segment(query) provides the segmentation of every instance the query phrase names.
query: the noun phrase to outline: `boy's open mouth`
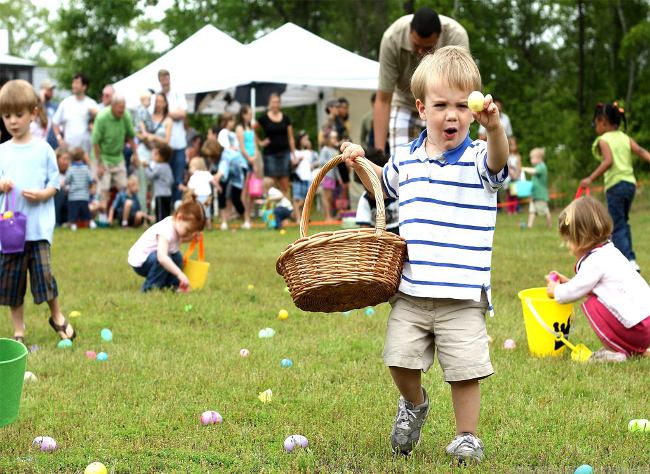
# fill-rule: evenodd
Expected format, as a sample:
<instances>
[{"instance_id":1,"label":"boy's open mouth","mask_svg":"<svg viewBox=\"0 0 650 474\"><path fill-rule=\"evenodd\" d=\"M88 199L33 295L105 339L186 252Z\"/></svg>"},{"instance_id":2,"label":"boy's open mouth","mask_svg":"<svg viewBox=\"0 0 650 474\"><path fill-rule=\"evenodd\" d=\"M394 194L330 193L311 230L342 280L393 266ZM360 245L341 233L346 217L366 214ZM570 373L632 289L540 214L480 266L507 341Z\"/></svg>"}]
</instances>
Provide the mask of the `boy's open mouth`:
<instances>
[{"instance_id":1,"label":"boy's open mouth","mask_svg":"<svg viewBox=\"0 0 650 474\"><path fill-rule=\"evenodd\" d=\"M445 138L450 139L454 138L458 130L454 127L449 127L443 130L443 131Z\"/></svg>"}]
</instances>

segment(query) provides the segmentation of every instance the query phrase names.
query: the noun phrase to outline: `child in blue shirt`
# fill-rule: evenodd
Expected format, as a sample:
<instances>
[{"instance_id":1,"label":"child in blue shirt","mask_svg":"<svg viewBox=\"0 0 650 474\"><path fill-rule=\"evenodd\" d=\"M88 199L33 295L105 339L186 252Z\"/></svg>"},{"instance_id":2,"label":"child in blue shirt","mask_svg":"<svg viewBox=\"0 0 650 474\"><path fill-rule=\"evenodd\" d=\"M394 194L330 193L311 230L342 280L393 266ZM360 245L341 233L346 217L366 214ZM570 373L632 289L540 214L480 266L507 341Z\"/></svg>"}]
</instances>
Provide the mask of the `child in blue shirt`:
<instances>
[{"instance_id":1,"label":"child in blue shirt","mask_svg":"<svg viewBox=\"0 0 650 474\"><path fill-rule=\"evenodd\" d=\"M145 212L141 210L138 197L139 182L137 175L131 175L127 180L127 189L119 192L115 198L109 211L108 220L110 226L117 215L121 222L121 227L138 227L147 220L151 221Z\"/></svg>"},{"instance_id":2,"label":"child in blue shirt","mask_svg":"<svg viewBox=\"0 0 650 474\"><path fill-rule=\"evenodd\" d=\"M70 229L74 231L77 229L77 222L81 222L84 226L88 225L91 219L91 215L89 206L90 196L90 187L93 181L89 167L85 162L85 152L80 146L71 151L72 164L68 169L65 178L65 184L68 189L67 219L70 225Z\"/></svg>"},{"instance_id":3,"label":"child in blue shirt","mask_svg":"<svg viewBox=\"0 0 650 474\"><path fill-rule=\"evenodd\" d=\"M498 108L488 94L479 114L468 109L468 95L474 90L481 90L480 72L470 54L463 48L450 46L439 49L422 59L411 79L411 86L420 118L426 122L426 129L415 141L392 150L394 154L383 168L372 165L383 184L385 198L398 199L400 235L407 241L408 260L404 265L398 293L391 300L392 309L388 320L383 358L401 395L391 437L394 452L407 455L419 441L421 430L429 411L429 399L421 383L421 373L429 370L436 352L446 381L450 384L456 423L456 435L445 450L455 463L481 462L484 446L477 434L480 405L479 381L493 373L489 354L485 314L490 308L490 274L492 242L496 218L497 200L496 193L507 177L508 140L500 121ZM361 146L345 142L341 148L350 166L359 167L353 160L365 154ZM475 119L487 129L488 142L469 139L469 126Z\"/></svg>"},{"instance_id":4,"label":"child in blue shirt","mask_svg":"<svg viewBox=\"0 0 650 474\"><path fill-rule=\"evenodd\" d=\"M51 313L49 323L61 339L75 339L76 333L59 309L57 284L52 272L50 248L55 224L54 196L60 187L60 177L54 150L43 140L32 137L30 130L30 122L35 119L38 97L31 84L23 80L13 80L6 83L0 91L0 111L3 121L13 138L0 146L0 209L4 209L8 198L13 204L13 210L23 213L27 217L25 246L21 253L0 253L0 304L9 306L14 328L14 339L24 343L25 334L24 317L24 301L28 271L30 275L30 285L35 305L46 301Z\"/></svg>"}]
</instances>

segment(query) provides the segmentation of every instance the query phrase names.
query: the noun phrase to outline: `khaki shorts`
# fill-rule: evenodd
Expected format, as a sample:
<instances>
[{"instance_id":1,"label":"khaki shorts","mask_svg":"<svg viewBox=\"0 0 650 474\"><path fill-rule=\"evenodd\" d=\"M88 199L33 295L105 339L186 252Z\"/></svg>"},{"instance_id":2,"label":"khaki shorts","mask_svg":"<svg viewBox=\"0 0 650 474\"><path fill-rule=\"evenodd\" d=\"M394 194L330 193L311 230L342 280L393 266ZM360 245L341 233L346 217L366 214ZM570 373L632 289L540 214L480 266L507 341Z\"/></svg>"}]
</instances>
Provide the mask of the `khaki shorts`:
<instances>
[{"instance_id":1,"label":"khaki shorts","mask_svg":"<svg viewBox=\"0 0 650 474\"><path fill-rule=\"evenodd\" d=\"M120 191L126 188L127 182L127 175L125 163L124 162L113 166L105 165L105 170L102 178L98 180L99 184L99 192L105 193L110 191L111 187L115 187Z\"/></svg>"},{"instance_id":2,"label":"khaki shorts","mask_svg":"<svg viewBox=\"0 0 650 474\"><path fill-rule=\"evenodd\" d=\"M529 204L529 214L546 215L550 214L550 212L547 201L541 200L537 200L533 201L531 200Z\"/></svg>"},{"instance_id":3,"label":"khaki shorts","mask_svg":"<svg viewBox=\"0 0 650 474\"><path fill-rule=\"evenodd\" d=\"M486 294L484 292L481 301L415 297L399 292L390 300L392 307L388 320L383 357L386 366L390 366L427 371L433 362L436 350L445 381L450 382L484 378L493 374L489 352L485 316L488 306Z\"/></svg>"}]
</instances>

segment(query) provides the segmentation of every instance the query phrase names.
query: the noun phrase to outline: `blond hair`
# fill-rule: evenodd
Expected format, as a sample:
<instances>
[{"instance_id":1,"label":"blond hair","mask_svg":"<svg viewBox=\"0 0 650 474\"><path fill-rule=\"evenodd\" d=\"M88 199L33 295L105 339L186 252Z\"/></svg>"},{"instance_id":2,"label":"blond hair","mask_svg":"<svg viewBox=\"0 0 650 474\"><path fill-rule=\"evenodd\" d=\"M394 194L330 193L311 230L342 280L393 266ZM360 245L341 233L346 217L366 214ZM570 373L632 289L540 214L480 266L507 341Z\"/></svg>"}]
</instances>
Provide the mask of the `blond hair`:
<instances>
[{"instance_id":1,"label":"blond hair","mask_svg":"<svg viewBox=\"0 0 650 474\"><path fill-rule=\"evenodd\" d=\"M427 89L433 84L441 82L452 88L469 92L482 89L480 72L470 53L465 48L454 46L447 46L437 50L433 53L427 55L423 58L413 74L411 80L411 90L414 98L424 102Z\"/></svg>"},{"instance_id":2,"label":"blond hair","mask_svg":"<svg viewBox=\"0 0 650 474\"><path fill-rule=\"evenodd\" d=\"M532 159L536 157L543 161L545 156L545 148L541 147L536 147L538 148L533 148L530 152L530 158Z\"/></svg>"},{"instance_id":3,"label":"blond hair","mask_svg":"<svg viewBox=\"0 0 650 474\"><path fill-rule=\"evenodd\" d=\"M189 167L191 170L206 171L207 171L207 168L206 163L204 158L200 157L196 157L191 159L189 163Z\"/></svg>"},{"instance_id":4,"label":"blond hair","mask_svg":"<svg viewBox=\"0 0 650 474\"><path fill-rule=\"evenodd\" d=\"M39 104L39 99L37 94L30 82L20 79L8 81L0 90L0 113L4 114L21 113L26 111L30 113L34 111Z\"/></svg>"},{"instance_id":5,"label":"blond hair","mask_svg":"<svg viewBox=\"0 0 650 474\"><path fill-rule=\"evenodd\" d=\"M138 178L135 174L131 174L128 178L127 181L127 185L135 184L139 184L139 182Z\"/></svg>"},{"instance_id":6,"label":"blond hair","mask_svg":"<svg viewBox=\"0 0 650 474\"><path fill-rule=\"evenodd\" d=\"M558 231L562 238L567 241L580 253L588 251L595 247L608 241L611 235L613 227L612 219L603 205L597 200L589 196L585 196L575 200L564 209L561 213L558 220Z\"/></svg>"}]
</instances>

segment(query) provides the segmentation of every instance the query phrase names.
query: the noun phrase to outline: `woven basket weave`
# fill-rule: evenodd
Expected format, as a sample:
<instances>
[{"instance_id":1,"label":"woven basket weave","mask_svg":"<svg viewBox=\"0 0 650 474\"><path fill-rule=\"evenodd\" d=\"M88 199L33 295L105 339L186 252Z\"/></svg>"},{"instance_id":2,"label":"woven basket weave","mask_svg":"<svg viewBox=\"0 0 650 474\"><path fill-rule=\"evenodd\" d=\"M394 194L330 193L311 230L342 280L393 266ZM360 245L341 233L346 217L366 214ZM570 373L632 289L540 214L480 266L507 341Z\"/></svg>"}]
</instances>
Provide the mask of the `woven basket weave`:
<instances>
[{"instance_id":1,"label":"woven basket weave","mask_svg":"<svg viewBox=\"0 0 650 474\"><path fill-rule=\"evenodd\" d=\"M318 233L307 237L311 206L319 185L326 173L345 160L341 154L328 162L313 180L306 198L300 226L301 237L283 251L276 263L276 271L284 277L295 305L304 311L325 312L343 311L375 305L386 301L397 291L406 252L406 243L404 239L386 230L384 201L381 197L383 193L380 182L369 161L362 157L355 161L362 167L359 176L368 189L373 189L373 195L380 197L376 201L377 208L375 229L349 229Z\"/></svg>"}]
</instances>

